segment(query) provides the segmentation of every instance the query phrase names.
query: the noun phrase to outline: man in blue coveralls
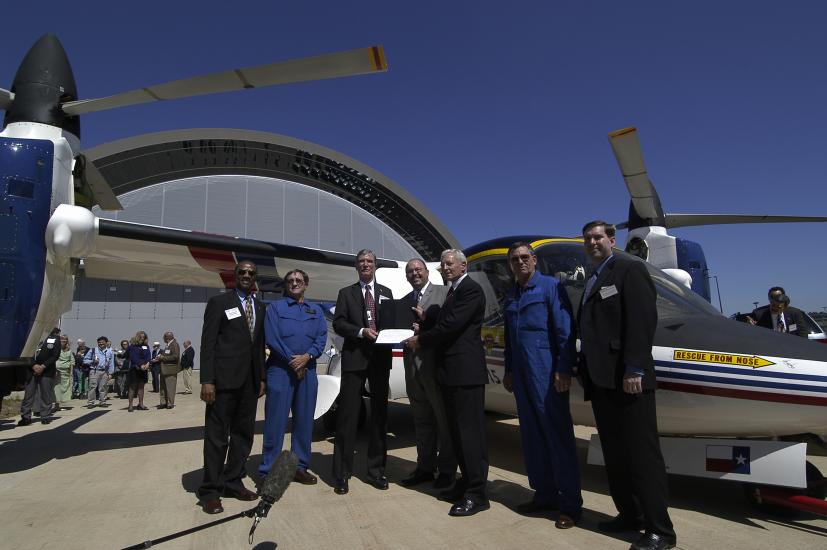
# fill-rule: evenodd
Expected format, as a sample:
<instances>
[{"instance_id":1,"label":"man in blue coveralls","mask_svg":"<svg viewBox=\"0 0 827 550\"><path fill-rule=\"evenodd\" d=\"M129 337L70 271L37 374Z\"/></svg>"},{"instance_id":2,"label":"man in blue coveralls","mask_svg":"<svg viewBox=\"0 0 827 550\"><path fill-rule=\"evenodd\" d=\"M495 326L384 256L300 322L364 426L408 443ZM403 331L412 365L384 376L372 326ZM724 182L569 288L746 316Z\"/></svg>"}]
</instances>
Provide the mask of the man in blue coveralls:
<instances>
[{"instance_id":1,"label":"man in blue coveralls","mask_svg":"<svg viewBox=\"0 0 827 550\"><path fill-rule=\"evenodd\" d=\"M312 432L318 385L316 370L316 360L324 350L327 336L327 325L321 305L305 302L304 296L309 284L309 276L304 271L297 269L288 272L284 278L284 288L287 296L270 304L267 309L265 321L265 341L270 353L267 363L267 370L263 456L259 470L262 478L267 475L282 447L288 416L292 409L292 423L291 450L299 457L299 465L293 480L305 484L316 484L317 477L308 472L311 453Z\"/></svg>"},{"instance_id":2,"label":"man in blue coveralls","mask_svg":"<svg viewBox=\"0 0 827 550\"><path fill-rule=\"evenodd\" d=\"M532 513L547 510L560 510L555 526L562 529L572 528L580 518L582 505L578 464L572 420L569 407L569 392L574 355L574 341L571 308L566 292L558 280L537 272L537 256L529 243L519 242L509 247L508 258L516 283L507 295L504 303L505 321L505 372L503 383L506 390L515 392L525 463L530 485L535 491L534 499L517 507L519 512Z\"/></svg>"}]
</instances>

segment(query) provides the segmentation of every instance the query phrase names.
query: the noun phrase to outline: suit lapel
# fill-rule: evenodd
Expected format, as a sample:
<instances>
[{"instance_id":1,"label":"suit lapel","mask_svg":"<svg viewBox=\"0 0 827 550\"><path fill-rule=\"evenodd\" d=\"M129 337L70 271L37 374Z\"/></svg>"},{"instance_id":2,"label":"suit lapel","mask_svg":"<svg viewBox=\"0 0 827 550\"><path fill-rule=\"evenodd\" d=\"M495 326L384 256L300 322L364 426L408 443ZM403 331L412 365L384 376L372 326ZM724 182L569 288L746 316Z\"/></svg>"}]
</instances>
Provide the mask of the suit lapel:
<instances>
[{"instance_id":1,"label":"suit lapel","mask_svg":"<svg viewBox=\"0 0 827 550\"><path fill-rule=\"evenodd\" d=\"M589 301L604 285L604 284L609 277L613 269L615 261L615 258L611 258L606 264L601 271L591 290L584 303Z\"/></svg>"}]
</instances>

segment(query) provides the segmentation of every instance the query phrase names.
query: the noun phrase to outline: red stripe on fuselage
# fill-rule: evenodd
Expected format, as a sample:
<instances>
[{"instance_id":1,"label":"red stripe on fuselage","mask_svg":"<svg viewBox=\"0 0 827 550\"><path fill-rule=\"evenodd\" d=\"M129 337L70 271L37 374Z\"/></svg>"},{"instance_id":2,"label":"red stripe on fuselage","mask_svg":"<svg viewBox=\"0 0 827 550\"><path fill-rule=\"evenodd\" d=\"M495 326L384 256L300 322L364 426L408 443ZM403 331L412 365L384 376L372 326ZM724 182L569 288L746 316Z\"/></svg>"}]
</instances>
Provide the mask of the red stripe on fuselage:
<instances>
[{"instance_id":1,"label":"red stripe on fuselage","mask_svg":"<svg viewBox=\"0 0 827 550\"><path fill-rule=\"evenodd\" d=\"M659 389L731 398L784 403L820 406L827 406L827 398L815 396L800 395L785 393L776 393L748 390L716 387L705 385L697 385L663 381L658 381L658 387Z\"/></svg>"},{"instance_id":2,"label":"red stripe on fuselage","mask_svg":"<svg viewBox=\"0 0 827 550\"><path fill-rule=\"evenodd\" d=\"M221 278L226 288L233 288L235 285L234 271L236 262L233 252L194 247L188 247L192 257L204 270L217 273Z\"/></svg>"}]
</instances>

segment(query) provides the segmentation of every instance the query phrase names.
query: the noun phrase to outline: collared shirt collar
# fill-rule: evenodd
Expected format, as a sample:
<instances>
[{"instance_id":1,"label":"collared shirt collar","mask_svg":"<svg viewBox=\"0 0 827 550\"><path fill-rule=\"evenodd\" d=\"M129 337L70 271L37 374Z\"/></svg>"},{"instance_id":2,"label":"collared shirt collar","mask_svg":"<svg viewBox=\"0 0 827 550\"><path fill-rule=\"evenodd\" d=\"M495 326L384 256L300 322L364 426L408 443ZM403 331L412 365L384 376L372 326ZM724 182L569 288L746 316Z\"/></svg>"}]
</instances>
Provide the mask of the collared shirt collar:
<instances>
[{"instance_id":1,"label":"collared shirt collar","mask_svg":"<svg viewBox=\"0 0 827 550\"><path fill-rule=\"evenodd\" d=\"M539 273L536 269L529 279L524 287L517 282L516 285L518 291L532 287L536 286Z\"/></svg>"},{"instance_id":2,"label":"collared shirt collar","mask_svg":"<svg viewBox=\"0 0 827 550\"><path fill-rule=\"evenodd\" d=\"M612 259L614 254L613 253L608 257L595 269L594 273L598 274L595 276L599 277L600 274L603 269L608 262L608 261Z\"/></svg>"},{"instance_id":3,"label":"collared shirt collar","mask_svg":"<svg viewBox=\"0 0 827 550\"><path fill-rule=\"evenodd\" d=\"M458 286L468 275L466 271L460 278L456 280L451 283L451 288L455 289L456 290Z\"/></svg>"},{"instance_id":4,"label":"collared shirt collar","mask_svg":"<svg viewBox=\"0 0 827 550\"><path fill-rule=\"evenodd\" d=\"M361 289L364 294L365 287L367 284L371 285L371 290L375 292L376 288L375 277L368 282L363 282L360 278L359 281L360 289Z\"/></svg>"},{"instance_id":5,"label":"collared shirt collar","mask_svg":"<svg viewBox=\"0 0 827 550\"><path fill-rule=\"evenodd\" d=\"M246 295L243 292L239 291L236 287L235 291L236 290L237 295L242 302L245 302L248 297L250 297L254 298L254 294L252 290L251 290L250 294Z\"/></svg>"}]
</instances>

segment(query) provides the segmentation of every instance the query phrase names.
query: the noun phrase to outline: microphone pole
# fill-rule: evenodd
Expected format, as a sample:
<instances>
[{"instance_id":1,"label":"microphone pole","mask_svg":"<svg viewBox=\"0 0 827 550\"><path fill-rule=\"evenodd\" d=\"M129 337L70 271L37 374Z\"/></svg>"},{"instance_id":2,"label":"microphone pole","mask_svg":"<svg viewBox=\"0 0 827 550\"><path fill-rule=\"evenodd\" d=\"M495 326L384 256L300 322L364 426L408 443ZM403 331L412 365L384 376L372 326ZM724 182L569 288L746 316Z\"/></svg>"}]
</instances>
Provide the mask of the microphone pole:
<instances>
[{"instance_id":1,"label":"microphone pole","mask_svg":"<svg viewBox=\"0 0 827 550\"><path fill-rule=\"evenodd\" d=\"M285 450L279 454L267 476L262 483L260 492L261 496L260 501L254 508L192 528L169 535L123 548L122 550L141 550L217 525L241 518L246 517L254 518L248 537L249 545L253 544L254 533L262 518L267 517L272 505L281 498L292 480L298 465L298 458L294 453Z\"/></svg>"}]
</instances>

